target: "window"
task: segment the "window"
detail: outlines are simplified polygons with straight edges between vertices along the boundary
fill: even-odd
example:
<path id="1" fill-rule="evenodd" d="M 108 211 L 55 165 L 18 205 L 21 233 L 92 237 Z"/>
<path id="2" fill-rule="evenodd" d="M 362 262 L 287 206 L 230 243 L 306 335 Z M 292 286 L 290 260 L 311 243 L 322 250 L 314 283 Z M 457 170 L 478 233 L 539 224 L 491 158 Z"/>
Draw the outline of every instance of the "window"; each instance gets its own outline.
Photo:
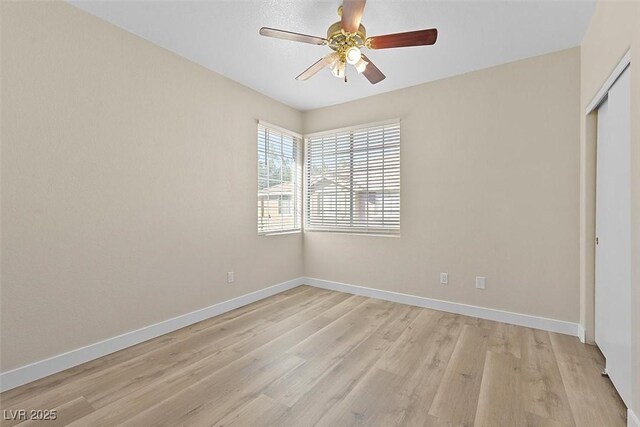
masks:
<path id="1" fill-rule="evenodd" d="M 282 197 L 279 201 L 279 214 L 282 215 L 288 215 L 292 214 L 291 197 L 292 196 L 287 195 Z"/>
<path id="2" fill-rule="evenodd" d="M 400 124 L 398 120 L 390 123 L 370 125 L 355 128 L 318 133 L 306 137 L 306 227 L 311 230 L 381 234 L 398 234 L 400 230 Z"/>
<path id="3" fill-rule="evenodd" d="M 301 203 L 301 137 L 296 134 L 259 121 L 258 128 L 258 234 L 270 234 L 296 231 L 300 231 Z"/>

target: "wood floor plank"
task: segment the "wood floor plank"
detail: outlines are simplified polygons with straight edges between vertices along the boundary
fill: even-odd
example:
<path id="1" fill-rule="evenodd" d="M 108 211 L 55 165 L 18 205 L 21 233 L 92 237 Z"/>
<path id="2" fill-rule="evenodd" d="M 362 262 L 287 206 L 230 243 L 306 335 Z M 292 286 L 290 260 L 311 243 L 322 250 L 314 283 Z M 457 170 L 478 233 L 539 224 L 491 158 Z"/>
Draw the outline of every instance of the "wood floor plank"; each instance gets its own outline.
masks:
<path id="1" fill-rule="evenodd" d="M 556 421 L 567 426 L 574 426 L 575 423 L 563 381 L 561 376 L 549 335 L 546 331 L 522 328 L 523 343 L 522 358 L 522 377 L 523 403 L 525 411 L 529 412 L 543 418 Z"/>
<path id="2" fill-rule="evenodd" d="M 277 332 L 266 336 L 262 336 L 261 340 L 251 339 L 239 343 L 223 354 L 217 354 L 192 365 L 188 369 L 175 373 L 171 376 L 130 393 L 119 400 L 97 410 L 86 419 L 93 426 L 108 426 L 123 422 L 132 416 L 147 409 L 161 401 L 168 399 L 179 391 L 192 385 L 201 379 L 214 375 L 222 369 L 231 369 L 244 366 L 256 357 L 263 355 L 280 354 L 299 342 L 306 339 L 332 322 L 349 313 L 365 302 L 365 298 L 350 296 L 343 301 L 334 305 L 325 312 L 315 317 L 309 316 L 304 312 L 274 326 L 278 328 Z"/>
<path id="3" fill-rule="evenodd" d="M 493 332 L 489 341 L 488 350 L 494 352 L 511 355 L 517 358 L 521 358 L 522 346 L 522 331 L 524 328 L 514 325 L 503 323 L 498 323 Z"/>
<path id="4" fill-rule="evenodd" d="M 323 376 L 342 360 L 361 343 L 390 318 L 393 310 L 393 303 L 372 302 L 365 302 L 361 307 L 329 325 L 309 339 L 302 342 L 288 351 L 289 354 L 293 354 L 308 361 L 306 363 L 275 382 L 266 390 L 265 394 L 290 407 L 294 405 L 300 397 L 321 380 Z"/>
<path id="5" fill-rule="evenodd" d="M 263 418 L 266 425 L 290 426 L 313 425 L 337 404 L 343 401 L 346 397 L 373 366 L 382 353 L 392 346 L 397 339 L 418 314 L 421 310 L 416 307 L 406 306 L 399 310 L 395 310 L 394 314 L 370 336 L 359 345 L 341 361 L 322 377 L 320 381 L 302 395 L 292 408 L 274 418 Z"/>
<path id="6" fill-rule="evenodd" d="M 193 385 L 176 393 L 169 398 L 153 406 L 122 423 L 121 426 L 148 426 L 207 425 L 222 418 L 247 403 L 263 391 L 265 387 L 279 377 L 305 363 L 303 359 L 293 355 L 284 354 L 276 357 L 252 358 L 251 362 L 238 369 L 225 370 L 216 375 L 205 378 Z"/>
<path id="7" fill-rule="evenodd" d="M 215 423 L 216 426 L 233 427 L 260 426 L 275 426 L 281 424 L 276 424 L 271 420 L 276 420 L 280 418 L 290 410 L 290 408 L 263 394 L 259 394 L 257 397 L 239 409 L 231 412 L 219 421 Z"/>
<path id="8" fill-rule="evenodd" d="M 627 410 L 608 378 L 602 377 L 600 373 L 602 368 L 593 358 L 556 353 L 559 368 L 566 390 L 576 425 L 580 426 L 584 425 L 622 427 L 626 426 L 626 416 Z"/>
<path id="9" fill-rule="evenodd" d="M 193 335 L 192 339 L 182 341 L 178 344 L 165 347 L 152 353 L 152 357 L 146 358 L 131 366 L 117 366 L 117 373 L 110 372 L 107 377 L 101 376 L 99 384 L 93 383 L 91 389 L 84 391 L 85 396 L 97 409 L 118 399 L 123 395 L 166 377 L 213 354 L 220 354 L 233 345 L 250 340 L 260 340 L 260 336 L 274 324 L 303 312 L 311 316 L 320 314 L 330 307 L 344 299 L 342 295 L 325 292 L 311 296 L 303 295 L 304 300 L 287 302 L 292 305 L 286 308 L 278 304 L 253 315 L 239 318 L 233 321 L 225 322 L 218 326 L 208 328 Z M 255 316 L 264 316 L 264 321 L 256 322 Z"/>
<path id="10" fill-rule="evenodd" d="M 351 394 L 344 402 L 321 418 L 317 425 L 321 427 L 346 426 L 391 426 L 400 425 L 401 414 L 394 408 L 390 408 L 388 401 L 393 398 L 392 391 L 398 389 L 400 383 L 405 380 L 392 373 L 375 367 L 367 376 L 365 383 L 353 390 L 358 394 Z M 363 393 L 356 392 L 365 387 L 368 391 L 365 399 Z"/>
<path id="11" fill-rule="evenodd" d="M 303 358 L 319 358 L 318 355 L 322 355 L 326 352 L 333 352 L 336 348 L 331 348 L 328 344 L 334 344 L 342 346 L 348 346 L 353 344 L 351 340 L 361 338 L 377 328 L 380 324 L 388 319 L 393 309 L 393 304 L 385 301 L 367 300 L 359 308 L 341 317 L 340 321 L 332 324 L 317 334 L 291 348 L 288 352 Z"/>
<path id="12" fill-rule="evenodd" d="M 555 420 L 548 418 L 543 417 L 529 412 L 525 412 L 525 426 L 528 427 L 571 427 L 567 425 Z"/>
<path id="13" fill-rule="evenodd" d="M 465 325 L 458 340 L 429 412 L 440 420 L 467 425 L 472 425 L 474 421 L 487 349 L 488 342 L 492 330 L 473 326 Z"/>
<path id="14" fill-rule="evenodd" d="M 458 424 L 453 423 L 441 420 L 433 416 L 427 414 L 425 418 L 425 422 L 422 427 L 460 427 L 460 425 Z"/>
<path id="15" fill-rule="evenodd" d="M 381 357 L 377 364 L 377 367 L 402 377 L 415 370 L 418 363 L 423 360 L 427 347 L 434 343 L 428 338 L 433 332 L 442 316 L 442 313 L 431 310 L 422 310 L 414 321 L 406 329 L 395 345 Z"/>
<path id="16" fill-rule="evenodd" d="M 625 408 L 610 381 L 599 375 L 605 361 L 596 347 L 581 344 L 576 338 L 502 323 L 302 286 L 1 394 L 1 409 L 58 409 L 59 419 L 46 425 L 96 426 L 131 425 L 218 425 L 337 426 L 360 425 L 456 427 L 470 425 L 549 427 L 625 427 Z M 18 421 L 4 420 L 3 426 L 15 425 Z"/>
<path id="17" fill-rule="evenodd" d="M 437 421 L 439 426 L 448 424 L 431 416 L 428 412 L 458 338 L 463 325 L 462 316 L 440 313 L 434 317 L 433 313 L 423 311 L 404 333 L 374 367 L 354 388 L 349 394 L 328 411 L 318 423 L 323 426 L 342 425 L 389 425 L 420 426 Z M 398 371 L 404 373 L 405 377 L 377 367 L 384 366 L 394 370 L 395 365 L 389 364 L 387 357 L 399 359 L 398 365 L 410 364 L 410 369 Z M 421 348 L 416 348 L 406 343 L 416 342 L 417 337 L 431 344 Z M 371 401 L 372 392 L 381 392 L 385 399 Z M 414 357 L 416 352 L 420 357 Z"/>
<path id="18" fill-rule="evenodd" d="M 471 326 L 479 327 L 493 331 L 497 328 L 500 323 L 491 320 L 478 318 L 466 316 L 462 316 L 465 324 Z"/>
<path id="19" fill-rule="evenodd" d="M 318 359 L 304 359 L 295 349 L 302 343 L 309 342 L 308 338 L 301 341 L 302 335 L 295 336 L 296 343 L 291 340 L 281 339 L 287 334 L 283 334 L 280 338 L 269 343 L 270 348 L 265 351 L 255 352 L 247 360 L 248 364 L 240 364 L 240 371 L 244 373 L 249 366 L 253 371 L 261 362 L 274 364 L 290 357 L 302 363 L 294 363 L 282 372 L 273 372 L 274 368 L 260 369 L 255 373 L 246 376 L 248 382 L 238 381 L 237 366 L 231 371 L 228 366 L 222 373 L 213 375 L 200 381 L 184 392 L 180 392 L 128 421 L 123 425 L 163 425 L 170 426 L 178 424 L 201 425 L 222 418 L 242 404 L 247 402 L 256 392 L 265 394 L 269 385 L 281 378 L 291 378 L 290 374 L 297 372 L 299 367 L 317 363 Z M 353 319 L 361 319 L 363 324 L 368 325 L 367 320 L 377 319 L 379 323 L 389 315 L 389 303 L 377 301 L 368 301 L 358 306 L 340 318 L 328 322 L 310 336 L 320 341 L 325 337 L 325 331 L 354 325 Z M 333 344 L 334 357 L 340 357 L 341 353 L 351 345 L 348 330 L 343 339 L 339 339 L 326 344 Z M 162 416 L 168 406 L 186 407 L 188 413 L 180 417 Z M 234 387 L 228 386 L 227 374 L 233 378 Z M 340 347 L 341 340 L 347 343 L 345 348 Z M 323 363 L 329 363 L 330 359 L 323 359 Z"/>
<path id="20" fill-rule="evenodd" d="M 478 402 L 474 425 L 478 427 L 509 427 L 523 425 L 526 419 L 522 403 L 520 365 L 520 359 L 509 355 L 488 351 L 485 362 Z"/>
<path id="21" fill-rule="evenodd" d="M 554 354 L 561 354 L 588 358 L 592 359 L 594 363 L 603 367 L 605 366 L 605 358 L 596 346 L 586 344 L 582 343 L 575 337 L 563 334 L 548 332 L 549 338 L 552 345 Z"/>

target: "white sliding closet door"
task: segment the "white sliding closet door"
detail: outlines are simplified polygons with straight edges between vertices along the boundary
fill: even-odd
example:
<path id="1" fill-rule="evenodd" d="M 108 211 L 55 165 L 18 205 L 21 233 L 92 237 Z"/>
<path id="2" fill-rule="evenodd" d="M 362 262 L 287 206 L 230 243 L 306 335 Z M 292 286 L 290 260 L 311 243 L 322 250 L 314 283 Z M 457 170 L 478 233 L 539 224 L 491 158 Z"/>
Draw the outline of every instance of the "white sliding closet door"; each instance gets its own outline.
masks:
<path id="1" fill-rule="evenodd" d="M 606 359 L 606 368 L 610 378 L 628 407 L 631 402 L 631 262 L 630 157 L 630 67 L 626 68 L 610 89 L 605 100 L 598 109 L 596 205 L 596 235 L 598 240 L 596 250 L 595 329 L 595 340 Z"/>

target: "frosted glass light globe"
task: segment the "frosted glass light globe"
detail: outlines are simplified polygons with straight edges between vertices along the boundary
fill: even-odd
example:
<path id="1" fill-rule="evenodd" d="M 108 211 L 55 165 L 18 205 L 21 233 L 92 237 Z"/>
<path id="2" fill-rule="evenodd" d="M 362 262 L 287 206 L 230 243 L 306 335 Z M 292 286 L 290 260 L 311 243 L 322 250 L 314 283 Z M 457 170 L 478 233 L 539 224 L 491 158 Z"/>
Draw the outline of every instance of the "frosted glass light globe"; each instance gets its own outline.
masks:
<path id="1" fill-rule="evenodd" d="M 334 65 L 331 70 L 333 75 L 338 78 L 344 78 L 345 74 L 346 64 L 340 61 L 335 64 Z"/>
<path id="2" fill-rule="evenodd" d="M 349 64 L 353 65 L 359 62 L 361 58 L 361 52 L 359 48 L 354 46 L 349 48 L 346 52 L 346 60 Z"/>

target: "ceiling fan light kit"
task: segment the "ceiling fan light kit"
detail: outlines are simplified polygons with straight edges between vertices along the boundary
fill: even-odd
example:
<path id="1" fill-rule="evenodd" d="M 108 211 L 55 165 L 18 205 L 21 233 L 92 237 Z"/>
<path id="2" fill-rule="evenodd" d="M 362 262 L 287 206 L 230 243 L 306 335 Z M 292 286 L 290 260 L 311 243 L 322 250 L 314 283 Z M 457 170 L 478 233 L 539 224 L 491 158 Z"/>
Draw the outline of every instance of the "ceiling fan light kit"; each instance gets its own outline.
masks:
<path id="1" fill-rule="evenodd" d="M 346 60 L 349 64 L 354 65 L 360 61 L 361 57 L 361 52 L 359 48 L 355 46 L 353 46 L 346 50 L 345 54 Z"/>
<path id="2" fill-rule="evenodd" d="M 438 33 L 436 29 L 429 29 L 377 36 L 367 38 L 365 28 L 361 23 L 363 13 L 366 0 L 344 0 L 343 5 L 338 8 L 338 14 L 342 19 L 331 25 L 327 32 L 327 38 L 318 37 L 265 27 L 260 28 L 260 34 L 264 36 L 318 45 L 326 45 L 334 51 L 315 63 L 297 77 L 296 80 L 307 80 L 324 68 L 329 68 L 334 76 L 346 80 L 347 64 L 354 66 L 358 74 L 362 74 L 373 84 L 379 83 L 387 77 L 362 53 L 362 48 L 373 49 L 383 49 L 401 47 L 432 45 L 436 43 Z"/>
<path id="3" fill-rule="evenodd" d="M 331 67 L 332 74 L 336 77 L 339 78 L 343 78 L 345 77 L 346 67 L 346 63 L 341 60 L 340 60 Z"/>

